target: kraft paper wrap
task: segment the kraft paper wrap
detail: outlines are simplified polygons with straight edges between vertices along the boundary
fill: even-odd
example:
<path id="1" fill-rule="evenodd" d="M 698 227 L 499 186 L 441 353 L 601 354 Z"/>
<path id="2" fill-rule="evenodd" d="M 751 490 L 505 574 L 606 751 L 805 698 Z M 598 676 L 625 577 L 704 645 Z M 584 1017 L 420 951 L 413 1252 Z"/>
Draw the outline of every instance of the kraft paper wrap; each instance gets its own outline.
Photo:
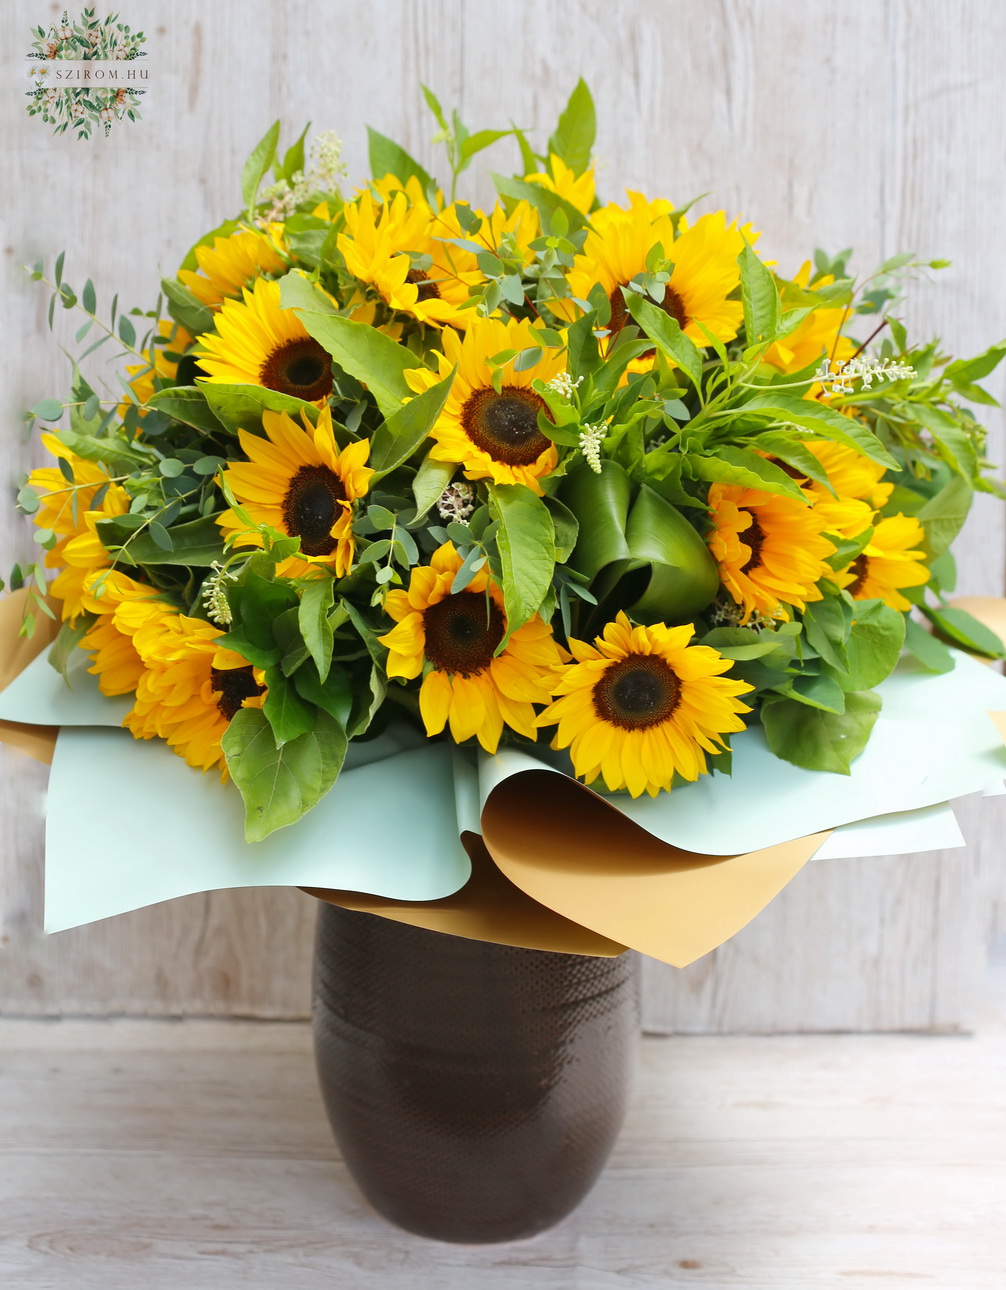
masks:
<path id="1" fill-rule="evenodd" d="M 432 930 L 480 940 L 559 952 L 613 956 L 632 948 L 676 966 L 684 966 L 721 945 L 754 918 L 802 868 L 829 835 L 823 831 L 736 856 L 697 854 L 664 842 L 628 818 L 613 804 L 566 776 L 545 770 L 522 770 L 499 782 L 487 795 L 481 813 L 482 834 L 462 832 L 462 841 L 472 863 L 471 878 L 455 894 L 423 903 L 342 890 L 302 888 L 320 899 Z M 0 598 L 0 689 L 50 644 L 58 625 L 40 614 L 33 639 L 17 636 L 26 593 Z M 0 740 L 51 764 L 57 729 L 0 721 Z M 997 613 L 1006 634 L 1006 601 L 989 601 L 980 614 L 972 602 L 964 605 L 998 631 Z M 1006 740 L 1006 714 L 995 721 Z"/>
<path id="2" fill-rule="evenodd" d="M 53 600 L 49 602 L 57 616 L 53 620 L 40 611 L 35 614 L 35 631 L 31 637 L 18 635 L 28 598 L 26 590 L 22 589 L 0 598 L 0 690 L 4 689 L 31 662 L 51 644 L 59 630 L 59 602 Z M 0 743 L 16 749 L 43 763 L 51 765 L 58 729 L 52 726 L 36 726 L 0 720 Z"/>

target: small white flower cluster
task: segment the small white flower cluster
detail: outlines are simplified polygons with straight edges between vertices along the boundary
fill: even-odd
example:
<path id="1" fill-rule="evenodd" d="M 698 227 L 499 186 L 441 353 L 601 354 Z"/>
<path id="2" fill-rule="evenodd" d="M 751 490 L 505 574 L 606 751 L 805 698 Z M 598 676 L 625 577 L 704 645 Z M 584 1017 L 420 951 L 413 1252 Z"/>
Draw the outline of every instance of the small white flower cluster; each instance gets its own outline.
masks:
<path id="1" fill-rule="evenodd" d="M 204 606 L 209 617 L 217 626 L 230 626 L 232 622 L 232 613 L 223 584 L 235 581 L 235 575 L 227 571 L 218 562 L 214 562 L 211 567 L 212 571 L 205 581 L 201 593 Z"/>
<path id="2" fill-rule="evenodd" d="M 601 444 L 607 432 L 607 427 L 603 422 L 594 424 L 585 424 L 582 428 L 579 435 L 579 448 L 591 470 L 597 474 L 601 474 Z"/>
<path id="3" fill-rule="evenodd" d="M 567 372 L 561 372 L 545 383 L 545 388 L 557 394 L 567 400 L 571 400 L 575 390 L 582 382 L 583 376 L 578 377 L 575 382 Z"/>
<path id="4" fill-rule="evenodd" d="M 439 515 L 445 521 L 467 524 L 474 510 L 475 504 L 475 489 L 473 485 L 465 482 L 457 482 L 448 486 L 441 495 L 436 504 Z"/>
<path id="5" fill-rule="evenodd" d="M 875 381 L 893 381 L 915 377 L 917 373 L 910 365 L 886 358 L 879 361 L 864 354 L 835 365 L 838 369 L 833 372 L 831 361 L 824 358 L 815 376 L 825 387 L 825 396 L 853 394 L 853 382 L 860 380 L 863 390 L 869 390 Z"/>
<path id="6" fill-rule="evenodd" d="M 285 179 L 267 189 L 263 195 L 264 199 L 273 203 L 265 215 L 266 223 L 286 219 L 314 192 L 338 191 L 340 179 L 345 176 L 347 168 L 341 158 L 343 142 L 334 131 L 321 132 L 312 144 L 309 167 L 294 174 L 292 183 Z"/>

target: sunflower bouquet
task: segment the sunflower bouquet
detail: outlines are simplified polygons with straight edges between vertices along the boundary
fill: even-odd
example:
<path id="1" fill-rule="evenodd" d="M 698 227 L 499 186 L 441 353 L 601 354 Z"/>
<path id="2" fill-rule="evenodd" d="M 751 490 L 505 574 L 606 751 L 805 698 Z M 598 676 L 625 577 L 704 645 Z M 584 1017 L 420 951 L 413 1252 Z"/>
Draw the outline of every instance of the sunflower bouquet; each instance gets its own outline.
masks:
<path id="1" fill-rule="evenodd" d="M 18 496 L 45 557 L 12 580 L 27 587 L 26 633 L 45 615 L 61 620 L 51 658 L 71 679 L 92 673 L 102 694 L 126 703 L 123 725 L 138 740 L 160 739 L 193 767 L 230 778 L 245 799 L 247 839 L 259 840 L 313 808 L 335 784 L 351 741 L 370 740 L 392 722 L 493 755 L 506 743 L 530 749 L 597 790 L 655 796 L 729 765 L 731 736 L 758 722 L 772 754 L 805 769 L 845 773 L 867 744 L 882 702 L 875 692 L 906 650 L 934 674 L 955 666 L 947 644 L 1001 658 L 999 638 L 944 598 L 955 586 L 951 546 L 977 490 L 1003 495 L 984 458 L 985 433 L 966 404 L 994 402 L 978 383 L 1006 354 L 1004 343 L 965 361 L 909 340 L 895 313 L 902 284 L 925 266 L 899 255 L 863 281 L 849 275 L 847 252 L 787 270 L 763 256 L 752 224 L 633 192 L 605 203 L 595 194 L 593 102 L 581 81 L 541 154 L 518 129 L 469 131 L 425 92 L 446 148 L 450 194 L 397 144 L 370 130 L 371 179 L 347 193 L 337 139 L 323 134 L 306 157 L 304 135 L 281 154 L 277 122 L 243 167 L 243 212 L 198 240 L 150 313 L 98 312 L 94 289 L 34 266 L 56 306 L 84 313 L 77 341 L 123 350 L 127 368 L 109 397 L 75 364 L 70 397 L 35 405 L 54 464 L 32 471 Z M 474 155 L 507 137 L 520 149 L 517 175 L 492 175 L 498 199 L 484 212 L 456 194 Z"/>

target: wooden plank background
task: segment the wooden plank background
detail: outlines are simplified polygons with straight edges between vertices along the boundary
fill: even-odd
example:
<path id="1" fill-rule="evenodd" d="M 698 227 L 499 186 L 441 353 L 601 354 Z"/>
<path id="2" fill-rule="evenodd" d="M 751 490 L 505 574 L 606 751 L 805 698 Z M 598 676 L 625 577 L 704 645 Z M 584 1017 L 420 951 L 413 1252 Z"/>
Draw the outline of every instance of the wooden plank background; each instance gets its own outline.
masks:
<path id="1" fill-rule="evenodd" d="M 4 0 L 0 146 L 3 162 L 0 434 L 4 446 L 0 568 L 32 554 L 31 534 L 8 505 L 18 476 L 39 459 L 19 424 L 23 408 L 64 387 L 66 369 L 45 328 L 45 294 L 27 282 L 20 265 L 65 249 L 70 282 L 92 275 L 104 308 L 116 290 L 128 302 L 152 304 L 160 268 L 170 272 L 195 237 L 236 210 L 239 165 L 276 115 L 292 134 L 308 119 L 343 135 L 351 182 L 366 174 L 365 122 L 399 140 L 432 169 L 438 162 L 418 85 L 426 82 L 474 128 L 516 122 L 545 136 L 578 74 L 588 77 L 599 109 L 599 185 L 608 197 L 635 186 L 682 201 L 701 193 L 764 230 L 761 248 L 791 271 L 814 249 L 854 246 L 863 272 L 900 249 L 954 259 L 954 268 L 916 283 L 905 315 L 916 333 L 937 333 L 954 352 L 966 353 L 1002 334 L 1006 271 L 999 230 L 1003 183 L 1005 9 L 993 0 L 655 0 L 513 0 L 502 6 L 483 0 L 291 0 L 121 1 L 122 19 L 147 30 L 152 80 L 142 122 L 86 144 L 58 137 L 24 113 L 19 84 L 30 26 L 60 18 L 62 0 Z M 686 972 L 646 965 L 646 1020 L 656 1030 L 953 1028 L 966 1024 L 988 937 L 1006 902 L 1001 849 L 1003 806 L 969 809 L 970 852 L 812 865 L 745 933 Z M 130 1013 L 294 1016 L 305 1011 L 313 908 L 295 892 L 255 891 L 194 897 L 49 939 L 40 935 L 42 775 L 37 768 L 7 757 L 0 801 L 0 1013 L 33 1015 Z M 1002 509 L 982 498 L 962 541 L 961 591 L 1000 595 L 1006 588 L 1006 547 Z M 1003 460 L 1003 427 L 998 413 L 990 419 L 992 458 Z M 490 187 L 475 175 L 461 194 L 486 202 Z M 109 808 L 109 845 L 133 845 L 142 864 L 142 840 L 118 840 Z M 510 168 L 505 142 L 486 156 L 495 169 Z M 69 343 L 76 323 L 61 315 L 58 337 Z"/>

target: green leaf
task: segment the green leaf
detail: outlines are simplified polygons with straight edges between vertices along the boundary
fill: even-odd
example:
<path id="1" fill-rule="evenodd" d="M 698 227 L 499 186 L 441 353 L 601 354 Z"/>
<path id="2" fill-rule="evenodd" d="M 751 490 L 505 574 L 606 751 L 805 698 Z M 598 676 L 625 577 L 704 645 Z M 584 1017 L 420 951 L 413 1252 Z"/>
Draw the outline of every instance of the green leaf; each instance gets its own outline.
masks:
<path id="1" fill-rule="evenodd" d="M 507 635 L 500 647 L 538 611 L 551 586 L 555 560 L 555 536 L 552 518 L 543 500 L 525 485 L 489 485 L 489 505 L 493 519 L 500 524 L 496 539 L 502 567 L 502 588 L 507 619 Z"/>
<path id="2" fill-rule="evenodd" d="M 219 422 L 235 434 L 240 428 L 261 432 L 263 411 L 285 412 L 298 421 L 305 413 L 313 423 L 317 421 L 318 411 L 313 404 L 278 391 L 251 384 L 229 384 L 201 381 L 197 387 Z"/>
<path id="3" fill-rule="evenodd" d="M 284 308 L 293 308 L 310 334 L 319 342 L 345 372 L 367 385 L 385 419 L 392 416 L 413 393 L 403 375 L 405 371 L 421 366 L 421 360 L 412 352 L 367 324 L 355 322 L 335 314 L 331 302 L 299 273 L 291 273 L 281 280 L 281 303 Z"/>
<path id="4" fill-rule="evenodd" d="M 251 212 L 255 206 L 260 186 L 265 175 L 274 162 L 280 133 L 280 121 L 276 120 L 255 147 L 245 163 L 242 173 L 242 200 L 247 211 Z"/>
<path id="5" fill-rule="evenodd" d="M 682 369 L 697 388 L 700 384 L 703 362 L 701 352 L 683 332 L 678 321 L 638 293 L 630 291 L 623 291 L 627 310 L 643 331 L 665 355 Z"/>
<path id="6" fill-rule="evenodd" d="M 161 282 L 161 288 L 168 301 L 168 311 L 171 317 L 194 337 L 213 330 L 214 322 L 213 311 L 199 300 L 192 292 L 176 279 L 164 278 Z"/>
<path id="7" fill-rule="evenodd" d="M 350 678 L 345 669 L 339 665 L 333 665 L 325 681 L 321 682 L 313 662 L 309 661 L 295 672 L 293 679 L 298 691 L 305 700 L 328 713 L 344 728 L 348 727 L 353 704 L 353 693 Z"/>
<path id="8" fill-rule="evenodd" d="M 417 521 L 423 518 L 433 506 L 450 483 L 457 468 L 456 464 L 435 460 L 428 454 L 421 464 L 413 482 L 413 493 L 416 501 L 417 513 Z"/>
<path id="9" fill-rule="evenodd" d="M 846 703 L 845 693 L 842 687 L 834 677 L 826 673 L 820 674 L 802 674 L 794 677 L 786 686 L 784 693 L 798 702 L 811 707 L 836 714 L 844 714 Z"/>
<path id="10" fill-rule="evenodd" d="M 114 554 L 119 562 L 132 566 L 152 564 L 171 564 L 192 567 L 207 567 L 226 558 L 221 531 L 211 516 L 175 526 L 168 531 L 155 521 L 123 545 L 114 520 L 98 520 L 97 525 L 98 535 Z M 162 547 L 151 533 L 155 523 L 162 532 L 170 532 L 170 548 Z"/>
<path id="11" fill-rule="evenodd" d="M 149 454 L 120 438 L 99 438 L 91 435 L 75 433 L 73 430 L 63 429 L 58 432 L 59 440 L 76 455 L 91 461 L 104 464 L 118 472 L 131 473 L 139 468 L 150 464 L 151 459 Z"/>
<path id="12" fill-rule="evenodd" d="M 434 92 L 424 85 L 421 85 L 421 89 L 428 107 L 434 116 L 442 130 L 448 129 L 447 121 L 440 103 Z"/>
<path id="13" fill-rule="evenodd" d="M 933 625 L 939 635 L 948 639 L 951 643 L 969 651 L 991 659 L 1000 659 L 1006 657 L 1006 649 L 998 636 L 970 614 L 961 609 L 949 606 L 938 609 L 923 604 L 918 607 Z"/>
<path id="14" fill-rule="evenodd" d="M 81 295 L 81 302 L 83 309 L 86 313 L 94 314 L 96 311 L 96 295 L 94 286 L 90 278 L 85 283 Z"/>
<path id="15" fill-rule="evenodd" d="M 194 428 L 216 433 L 222 429 L 222 425 L 207 403 L 204 387 L 190 386 L 176 386 L 154 393 L 145 406 L 162 412 L 173 420 L 181 422 Z"/>
<path id="16" fill-rule="evenodd" d="M 821 600 L 808 604 L 802 618 L 805 636 L 808 642 L 826 664 L 844 673 L 849 665 L 845 645 L 849 630 L 849 623 L 843 602 L 835 597 L 827 597 Z M 868 686 L 849 686 L 848 688 L 871 688 Z"/>
<path id="17" fill-rule="evenodd" d="M 842 680 L 845 688 L 855 691 L 870 690 L 888 677 L 896 666 L 906 640 L 906 620 L 903 614 L 877 600 L 856 602 L 856 613 L 848 639 L 848 681 Z"/>
<path id="18" fill-rule="evenodd" d="M 992 373 L 1006 355 L 1006 341 L 1001 341 L 974 358 L 952 362 L 945 367 L 944 375 L 956 385 L 969 384 L 984 378 Z"/>
<path id="19" fill-rule="evenodd" d="M 822 484 L 834 495 L 834 491 L 827 474 L 817 457 L 797 439 L 785 433 L 766 430 L 752 437 L 748 442 L 750 446 L 769 453 L 774 457 L 792 467 L 807 479 L 811 479 Z"/>
<path id="20" fill-rule="evenodd" d="M 515 178 L 510 178 L 493 173 L 491 177 L 498 192 L 503 196 L 516 201 L 526 201 L 537 210 L 544 227 L 549 227 L 556 211 L 561 210 L 569 222 L 570 229 L 576 230 L 589 227 L 589 220 L 572 204 L 540 183 L 529 182 Z"/>
<path id="21" fill-rule="evenodd" d="M 972 481 L 978 473 L 978 455 L 975 445 L 965 430 L 955 422 L 951 416 L 937 408 L 921 403 L 913 403 L 912 410 L 915 420 L 928 430 L 943 460 L 967 480 Z"/>
<path id="22" fill-rule="evenodd" d="M 582 78 L 577 83 L 564 110 L 560 116 L 557 128 L 548 141 L 548 153 L 557 155 L 578 175 L 582 174 L 589 165 L 596 134 L 596 117 L 594 105 L 589 89 Z"/>
<path id="23" fill-rule="evenodd" d="M 569 558 L 576 544 L 579 530 L 579 522 L 571 510 L 556 497 L 546 496 L 544 500 L 553 522 L 555 537 L 556 561 L 564 564 Z"/>
<path id="24" fill-rule="evenodd" d="M 631 505 L 632 485 L 621 465 L 605 460 L 600 476 L 583 466 L 571 471 L 561 496 L 579 522 L 579 533 L 569 564 L 588 579 L 599 599 L 612 594 L 626 574 L 635 574 L 625 607 L 641 622 L 682 621 L 709 605 L 719 586 L 718 570 L 703 540 L 687 519 L 663 497 L 645 485 L 639 488 Z"/>
<path id="25" fill-rule="evenodd" d="M 308 122 L 298 139 L 287 149 L 282 165 L 278 168 L 280 177 L 291 183 L 298 171 L 303 171 L 305 167 L 305 139 L 311 123 Z"/>
<path id="26" fill-rule="evenodd" d="M 746 345 L 753 345 L 774 340 L 778 329 L 779 315 L 779 295 L 774 277 L 750 245 L 746 245 L 738 257 L 741 281 L 741 296 L 743 305 Z"/>
<path id="27" fill-rule="evenodd" d="M 404 185 L 410 177 L 417 177 L 425 193 L 436 186 L 431 177 L 419 163 L 399 145 L 368 126 L 369 161 L 371 174 L 376 181 L 388 174 L 396 176 Z"/>
<path id="28" fill-rule="evenodd" d="M 324 684 L 331 666 L 333 649 L 333 630 L 329 616 L 334 603 L 334 580 L 328 577 L 305 584 L 299 606 L 299 628 L 305 644 L 316 665 L 320 683 Z"/>
<path id="29" fill-rule="evenodd" d="M 369 464 L 380 477 L 390 472 L 407 460 L 426 439 L 441 413 L 453 383 L 456 368 L 446 378 L 405 403 L 379 426 L 373 436 Z"/>
<path id="30" fill-rule="evenodd" d="M 908 619 L 906 625 L 905 648 L 927 669 L 936 673 L 944 673 L 954 670 L 955 660 L 947 645 L 937 639 L 923 627 L 912 619 Z"/>
<path id="31" fill-rule="evenodd" d="M 711 482 L 734 484 L 800 500 L 806 500 L 797 483 L 778 466 L 756 453 L 747 449 L 720 444 L 715 447 L 716 456 L 688 455 L 687 462 L 693 476 Z"/>
<path id="32" fill-rule="evenodd" d="M 925 532 L 925 549 L 931 560 L 940 556 L 948 549 L 962 528 L 969 512 L 973 497 L 972 488 L 966 480 L 955 474 L 937 494 L 927 501 L 917 512 L 917 517 L 922 524 Z"/>
<path id="33" fill-rule="evenodd" d="M 272 729 L 277 749 L 315 728 L 315 709 L 300 696 L 292 680 L 288 679 L 278 668 L 266 671 L 267 694 L 262 709 Z"/>
<path id="34" fill-rule="evenodd" d="M 325 795 L 336 781 L 344 761 L 347 745 L 346 732 L 328 712 L 317 712 L 314 728 L 277 748 L 271 726 L 262 710 L 245 708 L 236 713 L 222 741 L 229 771 L 244 800 L 246 813 L 245 836 L 248 842 L 260 841 L 278 829 L 295 823 Z"/>
<path id="35" fill-rule="evenodd" d="M 881 699 L 870 691 L 845 695 L 845 713 L 838 714 L 811 707 L 791 699 L 770 696 L 762 702 L 761 717 L 767 743 L 771 751 L 783 760 L 807 769 L 849 774 L 852 761 L 865 747 L 881 707 Z"/>
<path id="36" fill-rule="evenodd" d="M 757 395 L 721 415 L 733 419 L 754 412 L 769 416 L 776 422 L 799 426 L 823 437 L 848 446 L 891 469 L 900 470 L 900 465 L 866 427 L 855 419 L 844 416 L 835 410 L 799 397 L 771 390 L 763 395 Z"/>
<path id="37" fill-rule="evenodd" d="M 513 130 L 484 129 L 469 135 L 463 142 L 460 149 L 460 156 L 462 164 L 459 168 L 459 172 L 467 168 L 471 160 L 476 154 L 497 141 L 512 134 Z"/>
<path id="38" fill-rule="evenodd" d="M 53 398 L 46 398 L 35 404 L 31 411 L 33 415 L 40 419 L 53 422 L 61 417 L 64 405 L 61 400 Z"/>

